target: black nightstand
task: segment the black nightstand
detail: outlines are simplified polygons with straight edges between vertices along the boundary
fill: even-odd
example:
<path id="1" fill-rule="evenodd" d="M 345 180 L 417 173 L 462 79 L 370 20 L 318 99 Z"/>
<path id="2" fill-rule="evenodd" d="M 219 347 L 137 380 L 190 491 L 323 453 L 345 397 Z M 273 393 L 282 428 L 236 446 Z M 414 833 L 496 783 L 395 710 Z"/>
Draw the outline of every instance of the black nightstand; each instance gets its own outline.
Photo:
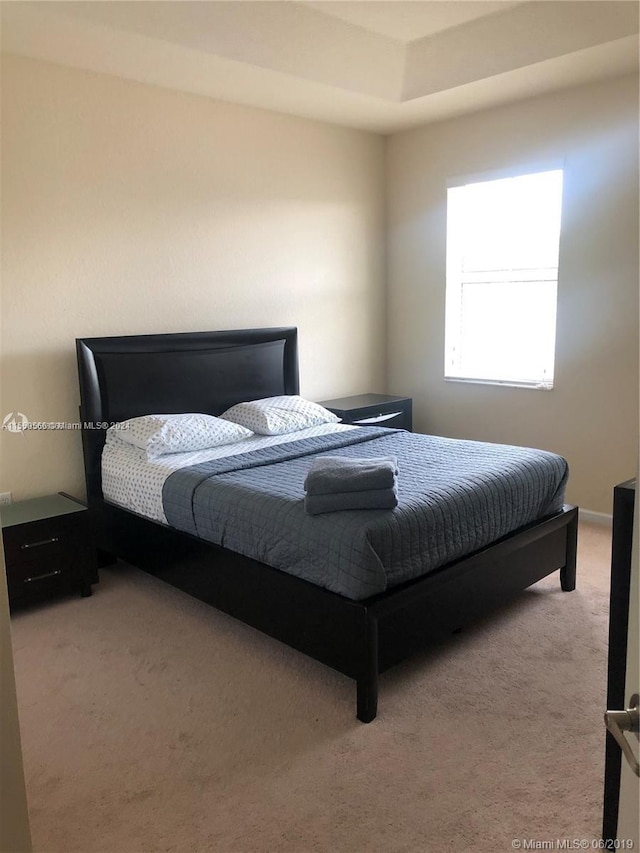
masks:
<path id="1" fill-rule="evenodd" d="M 0 516 L 4 546 L 8 591 L 11 604 L 44 598 L 62 591 L 78 590 L 84 597 L 92 594 L 91 584 L 98 582 L 97 555 L 86 506 L 75 499 L 62 493 L 18 502 L 0 507 Z"/>
<path id="2" fill-rule="evenodd" d="M 364 426 L 379 426 L 399 429 L 412 430 L 412 402 L 410 398 L 396 396 L 376 394 L 365 394 L 325 401 L 319 403 L 341 418 L 343 423 Z"/>

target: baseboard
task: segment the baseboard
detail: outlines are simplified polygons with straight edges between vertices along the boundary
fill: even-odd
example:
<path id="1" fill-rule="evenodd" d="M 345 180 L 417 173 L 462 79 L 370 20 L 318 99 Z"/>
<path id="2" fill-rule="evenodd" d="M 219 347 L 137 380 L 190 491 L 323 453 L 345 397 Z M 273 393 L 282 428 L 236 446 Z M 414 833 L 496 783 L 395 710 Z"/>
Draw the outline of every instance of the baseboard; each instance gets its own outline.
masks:
<path id="1" fill-rule="evenodd" d="M 591 523 L 611 527 L 613 519 L 611 514 L 592 511 L 580 508 L 579 511 L 579 519 Z"/>

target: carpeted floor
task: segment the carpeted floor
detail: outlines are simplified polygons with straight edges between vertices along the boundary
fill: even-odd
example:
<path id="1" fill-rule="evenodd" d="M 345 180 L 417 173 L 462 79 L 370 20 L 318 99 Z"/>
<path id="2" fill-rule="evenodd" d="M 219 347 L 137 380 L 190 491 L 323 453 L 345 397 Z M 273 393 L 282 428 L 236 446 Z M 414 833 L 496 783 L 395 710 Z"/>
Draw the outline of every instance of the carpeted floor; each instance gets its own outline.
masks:
<path id="1" fill-rule="evenodd" d="M 359 724 L 354 717 L 355 683 L 125 564 L 105 571 L 92 599 L 67 598 L 15 615 L 12 624 L 32 832 L 36 853 L 128 853 L 168 851 L 183 853 L 430 853 L 436 851 L 495 853 L 512 850 L 512 839 L 597 838 L 601 823 L 610 535 L 606 528 L 581 524 L 577 591 L 562 594 L 557 574 L 535 586 L 494 616 L 382 675 L 379 717 L 370 725 Z"/>

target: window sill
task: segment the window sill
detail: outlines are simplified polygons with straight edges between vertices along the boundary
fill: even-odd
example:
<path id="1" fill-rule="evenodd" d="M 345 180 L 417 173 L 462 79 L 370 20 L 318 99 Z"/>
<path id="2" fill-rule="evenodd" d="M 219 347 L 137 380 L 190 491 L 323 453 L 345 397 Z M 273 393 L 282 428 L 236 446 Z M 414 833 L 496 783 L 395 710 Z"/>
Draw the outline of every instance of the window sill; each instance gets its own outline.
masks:
<path id="1" fill-rule="evenodd" d="M 510 381 L 489 380 L 455 377 L 445 377 L 443 381 L 455 383 L 485 385 L 541 391 L 549 391 L 553 390 L 553 384 L 530 383 Z"/>

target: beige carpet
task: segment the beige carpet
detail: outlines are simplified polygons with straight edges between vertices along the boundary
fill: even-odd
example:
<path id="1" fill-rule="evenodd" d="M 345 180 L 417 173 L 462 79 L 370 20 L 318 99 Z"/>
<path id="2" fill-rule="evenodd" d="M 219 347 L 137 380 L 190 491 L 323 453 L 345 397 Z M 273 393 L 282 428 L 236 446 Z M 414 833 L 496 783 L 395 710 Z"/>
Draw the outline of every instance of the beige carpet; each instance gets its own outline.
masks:
<path id="1" fill-rule="evenodd" d="M 538 584 L 501 612 L 382 676 L 379 718 L 367 726 L 355 721 L 355 683 L 127 565 L 105 571 L 92 599 L 66 598 L 13 617 L 13 634 L 34 850 L 42 853 L 169 851 L 213 851 L 217 853 L 428 853 L 439 850 L 496 853 L 512 850 L 511 839 L 597 838 L 601 823 L 610 540 L 606 529 L 584 524 L 580 530 L 578 590 L 562 594 L 557 575 Z"/>

